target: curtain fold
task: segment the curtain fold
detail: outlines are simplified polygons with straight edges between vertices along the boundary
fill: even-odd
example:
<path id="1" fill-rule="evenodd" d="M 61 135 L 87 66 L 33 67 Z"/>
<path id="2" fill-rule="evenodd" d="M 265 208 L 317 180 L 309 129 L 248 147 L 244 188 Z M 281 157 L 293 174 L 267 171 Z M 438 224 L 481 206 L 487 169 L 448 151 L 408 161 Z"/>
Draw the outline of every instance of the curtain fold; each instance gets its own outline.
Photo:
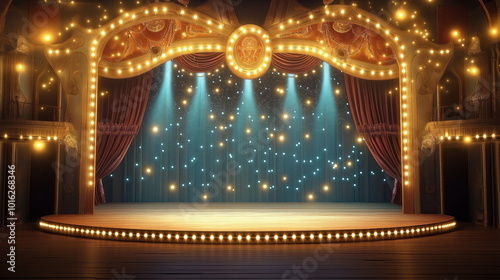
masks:
<path id="1" fill-rule="evenodd" d="M 373 81 L 356 78 L 346 74 L 344 74 L 347 95 L 349 102 L 351 112 L 358 132 L 364 139 L 368 148 L 381 168 L 390 176 L 395 179 L 392 198 L 391 202 L 400 205 L 402 204 L 401 166 L 399 103 L 399 94 L 389 94 L 389 91 L 393 90 L 398 87 L 398 80 L 378 81 Z"/>
<path id="2" fill-rule="evenodd" d="M 321 62 L 321 60 L 315 57 L 301 54 L 285 53 L 277 53 L 273 55 L 272 62 L 272 66 L 279 71 L 294 74 L 302 74 L 314 70 Z M 191 72 L 208 72 L 213 71 L 225 63 L 225 53 L 220 53 L 211 52 L 209 53 L 198 53 L 185 55 L 177 57 L 173 60 L 181 67 Z"/>
<path id="3" fill-rule="evenodd" d="M 207 53 L 197 53 L 179 56 L 174 59 L 175 63 L 179 64 L 183 68 L 191 72 L 196 72 L 194 73 L 203 72 L 210 72 L 215 70 L 225 63 L 225 53 L 209 52 Z"/>
<path id="4" fill-rule="evenodd" d="M 311 71 L 317 67 L 321 62 L 321 60 L 315 57 L 307 55 L 300 54 L 286 53 L 274 53 L 272 60 L 272 66 L 278 70 L 278 71 L 293 74 L 300 74 L 305 73 Z"/>
<path id="5" fill-rule="evenodd" d="M 120 80 L 116 80 L 101 78 L 100 82 L 101 88 L 110 88 L 108 92 L 100 101 L 98 107 L 97 143 L 96 160 L 96 173 L 95 205 L 101 204 L 106 202 L 102 179 L 117 168 L 125 156 L 132 141 L 139 130 L 146 110 L 153 74 L 153 70 L 139 76 L 127 79 Z"/>

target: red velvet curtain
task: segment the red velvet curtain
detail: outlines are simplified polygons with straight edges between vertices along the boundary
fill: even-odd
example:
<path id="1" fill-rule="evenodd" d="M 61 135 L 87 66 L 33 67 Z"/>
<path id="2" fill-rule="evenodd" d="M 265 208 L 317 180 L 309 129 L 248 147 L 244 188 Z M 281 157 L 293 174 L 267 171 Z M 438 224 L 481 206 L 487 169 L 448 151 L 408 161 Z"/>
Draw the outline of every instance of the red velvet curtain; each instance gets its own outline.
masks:
<path id="1" fill-rule="evenodd" d="M 178 64 L 183 68 L 191 72 L 208 72 L 213 71 L 218 68 L 225 63 L 225 53 L 220 53 L 211 52 L 207 53 L 197 53 L 180 56 L 175 58 L 174 61 Z"/>
<path id="2" fill-rule="evenodd" d="M 278 53 L 273 54 L 272 65 L 274 67 L 279 71 L 294 74 L 299 74 L 308 72 L 314 70 L 321 62 L 321 60 L 315 57 L 301 54 L 285 53 Z M 225 53 L 217 53 L 211 52 L 209 53 L 198 53 L 185 55 L 177 57 L 173 60 L 181 67 L 191 72 L 210 72 L 222 66 L 225 62 Z"/>
<path id="3" fill-rule="evenodd" d="M 387 174 L 395 179 L 395 183 L 393 191 L 392 202 L 401 205 L 402 201 L 401 174 L 401 156 L 400 143 L 399 94 L 388 94 L 391 89 L 393 92 L 398 85 L 398 80 L 378 81 L 373 81 L 356 78 L 345 74 L 344 76 L 346 87 L 346 91 L 354 121 L 358 132 L 365 140 L 367 146 L 377 162 L 380 166 Z"/>
<path id="4" fill-rule="evenodd" d="M 276 68 L 278 71 L 293 74 L 298 74 L 305 73 L 314 69 L 323 61 L 315 57 L 306 55 L 289 53 L 274 53 L 272 60 L 272 66 Z"/>
<path id="5" fill-rule="evenodd" d="M 125 156 L 132 141 L 139 130 L 146 110 L 153 74 L 153 71 L 151 71 L 136 77 L 120 80 L 114 80 L 101 78 L 100 85 L 101 89 L 109 88 L 108 92 L 99 100 L 98 113 L 96 172 L 95 204 L 101 204 L 106 202 L 102 180 L 106 176 L 110 174 L 113 170 L 117 168 Z"/>

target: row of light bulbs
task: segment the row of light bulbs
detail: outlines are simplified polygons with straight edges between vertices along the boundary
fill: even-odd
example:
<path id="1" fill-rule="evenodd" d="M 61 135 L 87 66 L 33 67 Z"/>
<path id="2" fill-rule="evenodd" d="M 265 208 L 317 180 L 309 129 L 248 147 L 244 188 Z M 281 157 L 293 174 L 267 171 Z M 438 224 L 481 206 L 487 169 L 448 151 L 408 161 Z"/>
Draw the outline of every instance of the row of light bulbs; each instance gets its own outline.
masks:
<path id="1" fill-rule="evenodd" d="M 477 134 L 474 136 L 464 136 L 460 135 L 450 136 L 452 135 L 441 136 L 438 138 L 442 141 L 446 140 L 450 141 L 454 140 L 458 141 L 462 140 L 465 142 L 471 142 L 475 140 L 497 140 L 497 134 L 494 133 L 490 135 L 485 133 L 481 135 Z"/>
<path id="2" fill-rule="evenodd" d="M 317 56 L 331 63 L 344 70 L 349 70 L 353 72 L 374 77 L 378 76 L 383 77 L 396 78 L 398 73 L 393 69 L 376 71 L 357 67 L 337 58 L 329 53 L 327 49 L 313 46 L 290 45 L 288 46 L 281 45 L 273 47 L 273 51 L 282 52 L 286 51 L 302 53 Z M 226 46 L 207 44 L 199 44 L 195 45 L 183 45 L 168 49 L 169 56 L 177 56 L 198 51 L 225 51 Z M 139 72 L 146 68 L 162 63 L 167 57 L 167 53 L 162 53 L 160 59 L 156 57 L 132 65 L 129 61 L 128 66 L 118 69 L 114 69 L 116 75 L 119 76 L 126 72 Z M 374 29 L 379 30 L 387 35 L 391 34 L 390 28 L 382 28 L 381 24 L 368 17 L 366 19 L 366 23 L 372 23 Z M 104 36 L 109 32 L 113 32 L 116 26 L 126 23 L 120 19 L 117 24 L 111 23 L 106 30 L 102 30 L 99 34 Z M 50 49 L 47 53 L 54 54 L 69 53 L 70 49 L 60 50 L 54 50 Z M 201 18 L 195 13 L 190 17 L 183 8 L 179 13 L 195 20 Z M 124 13 L 125 18 L 136 19 L 136 14 Z M 92 47 L 91 57 L 97 56 L 96 47 Z M 169 10 L 165 6 L 161 9 L 166 15 Z M 333 15 L 326 8 L 322 13 Z M 207 25 L 214 24 L 211 19 L 207 19 Z M 363 16 L 359 14 L 355 17 L 362 21 Z M 339 14 L 344 15 L 347 13 L 343 8 Z M 439 52 L 442 54 L 447 54 L 451 51 L 449 50 Z M 160 9 L 154 8 L 153 13 L 159 13 Z M 147 15 L 151 12 L 147 9 L 142 12 Z M 222 24 L 215 24 L 221 29 L 225 26 Z M 291 20 L 292 23 L 300 24 L 300 20 L 298 21 Z M 393 36 L 395 41 L 399 40 L 398 36 Z M 108 72 L 110 69 L 104 68 L 103 71 Z M 279 28 L 285 28 L 282 24 Z M 404 49 L 404 45 L 400 46 Z"/>
<path id="3" fill-rule="evenodd" d="M 225 232 L 216 234 L 212 233 L 195 233 L 154 231 L 148 232 L 126 231 L 122 230 L 85 227 L 78 227 L 48 222 L 40 220 L 39 225 L 42 230 L 61 234 L 91 238 L 122 240 L 128 240 L 152 242 L 192 242 L 194 243 L 206 241 L 224 243 L 243 242 L 252 243 L 267 242 L 290 243 L 302 242 L 313 243 L 325 243 L 361 241 L 406 238 L 437 234 L 454 230 L 457 224 L 455 221 L 439 223 L 430 225 L 360 231 L 332 230 L 334 231 L 320 232 L 314 231 L 306 233 L 281 232 L 261 234 L 257 233 L 247 234 Z"/>
<path id="4" fill-rule="evenodd" d="M 52 140 L 57 141 L 59 137 L 55 136 L 41 136 L 23 135 L 8 135 L 6 132 L 3 136 L 4 139 L 9 140 L 39 140 L 50 141 Z"/>
<path id="5" fill-rule="evenodd" d="M 402 2 L 399 8 L 393 11 L 394 18 L 400 22 L 405 21 L 410 18 L 413 20 L 416 20 L 417 10 L 410 12 L 406 6 L 408 2 Z M 427 39 L 429 36 L 429 32 L 425 29 L 419 28 L 420 25 L 424 25 L 427 23 L 423 22 L 418 24 L 417 23 L 413 24 L 414 31 L 417 35 L 421 35 L 422 39 Z M 286 24 L 300 24 L 303 20 L 308 18 L 313 19 L 315 18 L 315 15 L 311 14 L 306 17 L 299 19 L 290 19 Z M 106 22 L 109 18 L 107 9 L 103 9 L 103 15 L 99 18 L 98 25 L 101 28 L 101 22 Z M 163 8 L 158 8 L 152 10 L 156 13 L 162 12 L 166 13 L 169 9 L 165 7 Z M 334 16 L 337 14 L 334 12 L 330 12 L 327 5 L 325 6 L 326 14 L 329 15 Z M 75 23 L 71 23 L 64 29 L 67 31 L 75 27 Z M 121 7 L 118 11 L 120 15 L 127 14 L 127 12 Z M 142 5 L 141 1 L 136 1 L 136 5 Z M 200 18 L 195 14 L 193 17 L 194 19 Z M 88 18 L 85 22 L 89 23 L 92 21 Z M 69 4 L 75 4 L 75 1 L 70 1 Z M 358 5 L 353 2 L 352 6 L 356 7 Z M 98 9 L 102 9 L 101 5 L 97 5 Z M 121 5 L 124 3 L 120 0 L 119 4 Z M 408 28 L 408 32 L 412 32 L 412 30 Z M 390 21 L 394 20 L 391 17 Z M 60 0 L 59 3 L 63 3 Z M 369 9 L 372 9 L 371 5 Z M 61 32 L 59 35 L 62 36 Z M 339 14 L 343 14 L 342 12 Z M 380 10 L 383 11 L 384 9 Z M 47 2 L 47 0 L 44 1 Z"/>
<path id="6" fill-rule="evenodd" d="M 309 23 L 326 21 L 325 17 L 330 16 L 338 19 L 361 22 L 382 34 L 393 44 L 393 49 L 396 53 L 399 63 L 399 74 L 395 70 L 378 70 L 364 69 L 345 61 L 340 60 L 323 49 L 314 45 L 310 46 L 289 45 L 275 46 L 276 50 L 289 51 L 317 56 L 343 70 L 358 73 L 362 76 L 374 76 L 378 75 L 382 78 L 391 78 L 400 77 L 401 89 L 401 108 L 403 143 L 403 184 L 409 187 L 409 171 L 410 155 L 409 148 L 410 136 L 409 110 L 407 102 L 408 95 L 408 69 L 406 52 L 407 48 L 389 24 L 379 22 L 368 12 L 365 17 L 355 9 L 341 9 L 338 14 L 331 12 L 328 6 L 323 10 L 316 10 L 317 15 L 309 15 Z M 223 23 L 214 22 L 206 16 L 188 12 L 184 9 L 177 8 L 170 10 L 165 6 L 159 6 L 152 9 L 145 9 L 137 13 L 125 13 L 118 19 L 113 20 L 104 27 L 94 31 L 89 28 L 88 33 L 95 34 L 90 53 L 91 64 L 90 68 L 91 76 L 89 103 L 90 112 L 88 117 L 90 146 L 88 145 L 89 169 L 88 183 L 91 187 L 94 183 L 94 176 L 93 172 L 95 164 L 94 152 L 95 140 L 97 74 L 98 70 L 99 53 L 107 39 L 113 36 L 118 26 L 133 24 L 139 18 L 145 18 L 153 15 L 157 17 L 170 15 L 174 17 L 183 16 L 183 20 L 194 23 L 201 22 L 210 28 L 212 26 L 220 30 L 216 32 L 223 34 L 230 32 Z M 136 65 L 129 64 L 126 68 L 116 70 L 118 74 L 128 71 L 133 72 L 142 69 L 143 65 L 152 64 L 156 65 L 164 62 L 168 55 L 164 54 L 164 59 L 152 58 Z M 188 45 L 172 48 L 168 51 L 173 57 L 179 55 L 192 52 L 197 49 L 209 47 L 206 45 Z M 429 49 L 427 54 L 432 57 L 436 55 L 449 55 L 450 50 L 439 50 Z M 427 64 L 442 67 L 438 58 L 428 59 Z M 305 21 L 291 19 L 291 24 L 295 24 L 298 29 Z M 49 50 L 48 53 L 67 53 L 69 50 Z M 225 52 L 225 47 L 215 44 L 215 48 Z M 274 27 L 281 30 L 285 28 Z M 411 44 L 416 45 L 415 40 Z M 418 54 L 423 50 L 417 50 Z M 280 30 L 275 30 L 277 34 Z M 421 68 L 426 66 L 421 64 Z"/>

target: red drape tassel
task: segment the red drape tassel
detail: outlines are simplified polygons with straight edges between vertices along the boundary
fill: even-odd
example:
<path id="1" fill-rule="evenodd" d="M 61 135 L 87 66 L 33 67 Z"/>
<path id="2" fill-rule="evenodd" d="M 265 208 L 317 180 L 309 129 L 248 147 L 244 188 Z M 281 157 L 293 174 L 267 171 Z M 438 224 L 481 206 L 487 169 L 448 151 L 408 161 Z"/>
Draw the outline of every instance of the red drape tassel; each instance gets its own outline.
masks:
<path id="1" fill-rule="evenodd" d="M 99 103 L 98 114 L 97 146 L 95 204 L 98 205 L 106 202 L 104 189 L 102 179 L 111 173 L 119 166 L 135 136 L 138 132 L 146 110 L 153 74 L 152 70 L 139 76 L 123 80 L 116 80 L 104 79 L 100 82 L 104 87 L 109 86 L 113 88 L 105 98 Z"/>
<path id="2" fill-rule="evenodd" d="M 397 80 L 379 81 L 372 81 L 356 78 L 345 74 L 344 77 L 349 104 L 357 131 L 364 138 L 368 148 L 376 161 L 385 172 L 395 180 L 391 202 L 400 205 L 402 204 L 401 169 L 401 162 L 399 116 L 399 96 L 388 94 L 388 91 L 397 86 Z"/>

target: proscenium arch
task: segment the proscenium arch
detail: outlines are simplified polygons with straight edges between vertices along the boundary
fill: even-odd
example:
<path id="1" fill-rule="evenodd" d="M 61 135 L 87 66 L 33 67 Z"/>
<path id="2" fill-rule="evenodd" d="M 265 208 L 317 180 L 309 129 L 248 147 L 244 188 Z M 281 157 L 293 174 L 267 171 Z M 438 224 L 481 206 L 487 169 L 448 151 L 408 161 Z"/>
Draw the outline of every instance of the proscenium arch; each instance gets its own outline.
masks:
<path id="1" fill-rule="evenodd" d="M 271 53 L 297 53 L 316 57 L 350 75 L 364 79 L 381 80 L 399 78 L 400 88 L 401 168 L 403 191 L 403 213 L 419 213 L 419 180 L 420 150 L 419 143 L 426 124 L 430 120 L 433 94 L 437 83 L 444 72 L 453 52 L 452 45 L 437 45 L 427 41 L 416 35 L 394 27 L 375 15 L 353 6 L 343 5 L 328 5 L 293 17 L 291 21 L 287 18 L 280 22 L 264 27 L 270 36 Z M 76 137 L 80 140 L 79 213 L 93 213 L 95 180 L 96 150 L 98 75 L 114 78 L 124 78 L 136 76 L 181 55 L 204 52 L 226 52 L 226 44 L 230 35 L 239 27 L 239 23 L 222 22 L 198 11 L 172 3 L 156 3 L 146 5 L 125 13 L 97 29 L 76 28 L 71 38 L 64 43 L 47 47 L 47 57 L 61 79 L 66 93 L 72 94 L 70 98 L 79 101 L 73 124 L 81 133 Z M 311 25 L 335 20 L 346 21 L 374 31 L 387 41 L 396 57 L 397 64 L 383 66 L 370 64 L 348 58 L 342 60 L 333 55 L 325 44 L 310 40 L 279 38 L 282 34 Z M 147 54 L 117 63 L 101 62 L 102 53 L 106 43 L 120 32 L 132 26 L 156 19 L 174 19 L 204 27 L 217 36 L 206 38 L 188 39 L 175 42 L 159 56 L 152 58 Z"/>

